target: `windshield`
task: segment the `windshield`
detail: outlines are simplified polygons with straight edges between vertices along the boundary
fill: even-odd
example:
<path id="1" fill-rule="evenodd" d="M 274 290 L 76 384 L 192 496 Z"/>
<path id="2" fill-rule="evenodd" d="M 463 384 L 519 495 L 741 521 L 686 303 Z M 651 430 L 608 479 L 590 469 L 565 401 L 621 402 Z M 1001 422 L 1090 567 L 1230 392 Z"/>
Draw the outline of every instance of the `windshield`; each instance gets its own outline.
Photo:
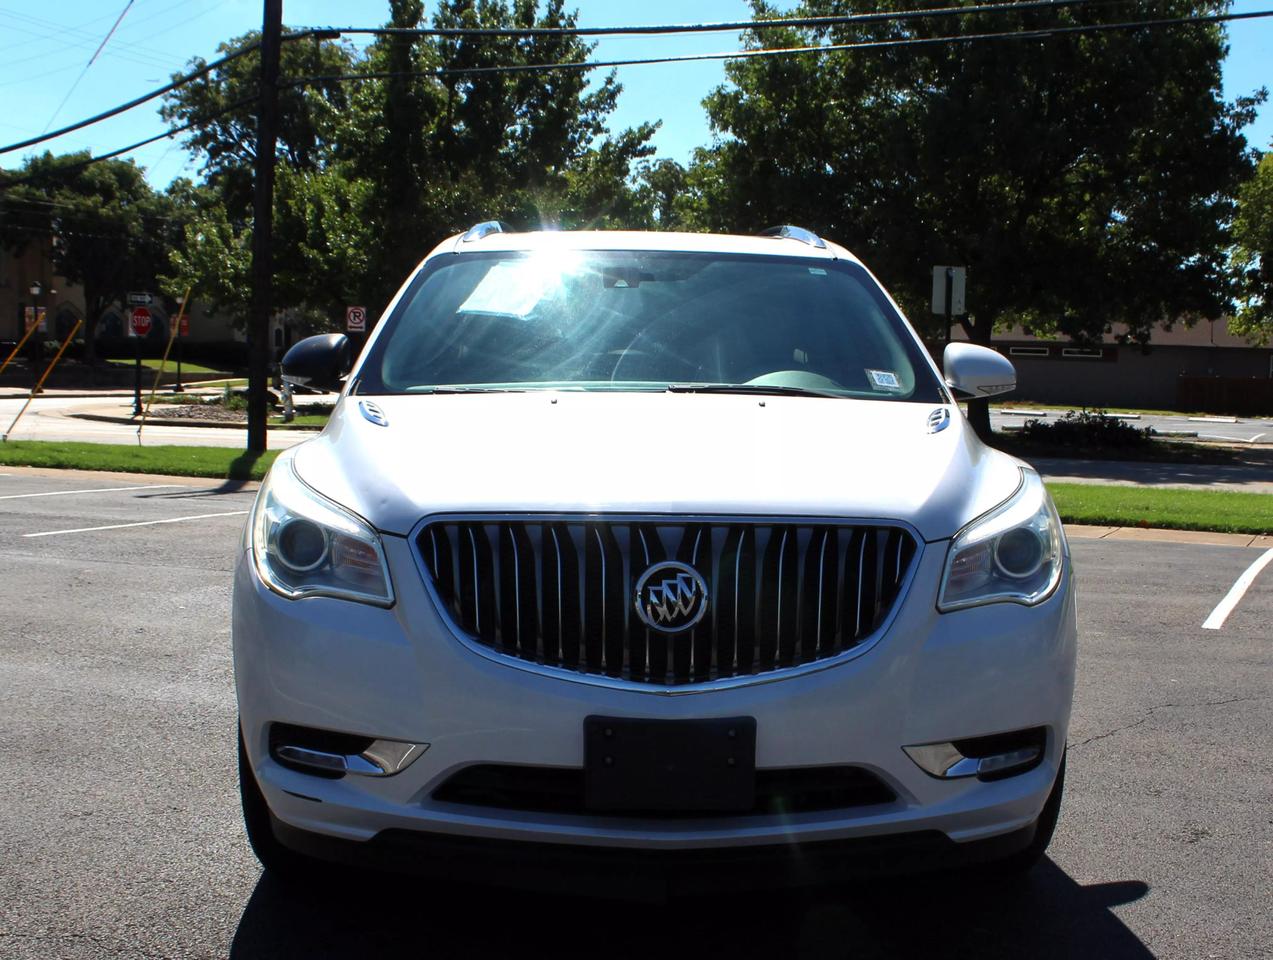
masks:
<path id="1" fill-rule="evenodd" d="M 454 389 L 684 390 L 791 393 L 944 403 L 943 391 L 902 319 L 862 267 L 844 261 L 690 253 L 555 250 L 540 252 L 439 257 L 418 276 L 390 318 L 361 369 L 355 391 L 365 394 L 426 392 Z"/>

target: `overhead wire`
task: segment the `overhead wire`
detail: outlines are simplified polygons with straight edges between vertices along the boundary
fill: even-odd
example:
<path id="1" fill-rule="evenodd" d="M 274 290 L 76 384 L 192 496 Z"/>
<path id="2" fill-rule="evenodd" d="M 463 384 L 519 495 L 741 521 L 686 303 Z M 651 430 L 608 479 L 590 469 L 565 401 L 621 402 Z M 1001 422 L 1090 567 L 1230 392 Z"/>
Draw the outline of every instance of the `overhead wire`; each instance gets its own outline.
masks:
<path id="1" fill-rule="evenodd" d="M 414 28 L 305 28 L 284 34 L 283 42 L 309 37 L 322 38 L 338 37 L 343 34 L 410 34 L 424 36 L 462 37 L 509 36 L 617 36 L 637 34 L 654 35 L 715 32 L 746 29 L 757 30 L 797 26 L 830 26 L 840 24 L 912 19 L 921 17 L 952 16 L 981 12 L 1010 12 L 1022 10 L 1120 2 L 1126 0 L 1014 0 L 1014 2 L 942 7 L 925 10 L 911 10 L 824 17 L 787 18 L 768 20 L 624 27 Z M 244 47 L 198 70 L 175 79 L 172 83 L 105 112 L 40 137 L 0 147 L 0 155 L 31 146 L 66 134 L 131 109 L 191 82 L 230 60 L 256 49 L 259 42 Z M 648 62 L 676 62 L 651 59 Z M 702 59 L 722 59 L 705 55 Z"/>
<path id="2" fill-rule="evenodd" d="M 1273 10 L 1098 24 L 1076 25 L 971 34 L 949 34 L 933 37 L 912 37 L 790 47 L 750 49 L 670 56 L 530 64 L 459 67 L 444 67 L 421 71 L 379 71 L 294 78 L 280 83 L 286 87 L 334 82 L 381 79 L 408 76 L 443 76 L 547 72 L 561 70 L 585 70 L 630 66 L 707 61 L 755 59 L 805 54 L 1007 40 L 1043 39 L 1054 36 L 1202 24 L 1273 17 Z"/>
<path id="3" fill-rule="evenodd" d="M 599 37 L 634 35 L 649 36 L 817 27 L 953 16 L 990 12 L 996 13 L 1076 6 L 1093 6 L 1111 3 L 1127 3 L 1135 0 L 1011 0 L 1007 2 L 837 15 L 678 24 L 583 27 L 335 27 L 311 28 L 328 30 L 342 34 L 391 36 L 404 35 L 447 37 Z"/>
<path id="4" fill-rule="evenodd" d="M 429 71 L 383 71 L 294 78 L 279 82 L 283 87 L 332 82 L 356 81 L 408 76 L 507 74 L 718 60 L 750 59 L 843 51 L 1021 39 L 1044 39 L 1053 36 L 1215 23 L 1273 17 L 1273 10 L 1053 27 L 972 34 L 957 34 L 744 50 L 674 56 L 531 64 L 440 68 Z M 724 24 L 669 25 L 654 27 L 590 28 L 308 28 L 284 35 L 282 39 L 326 38 L 346 32 L 369 33 L 409 33 L 450 36 L 537 35 L 547 31 L 555 35 L 573 33 L 577 35 L 629 34 L 639 32 L 710 32 L 729 29 L 757 30 L 777 26 L 823 26 L 960 13 L 1014 10 L 1109 2 L 1120 0 L 1026 0 L 1020 3 L 986 4 L 970 7 L 951 7 L 920 11 L 740 22 Z M 257 48 L 253 43 L 182 77 L 155 91 L 53 133 L 0 148 L 0 154 L 38 143 L 104 120 L 174 90 Z M 253 96 L 230 105 L 210 115 L 118 149 L 58 169 L 69 170 L 110 159 L 168 137 L 190 130 L 257 99 Z M 35 178 L 0 183 L 0 190 Z"/>
<path id="5" fill-rule="evenodd" d="M 175 79 L 170 83 L 103 112 L 41 136 L 0 147 L 0 154 L 4 154 L 56 138 L 113 117 L 143 104 L 181 87 L 207 74 L 229 62 L 255 50 L 259 47 L 259 43 L 253 43 L 234 51 L 191 72 Z"/>
<path id="6" fill-rule="evenodd" d="M 29 183 L 36 182 L 63 173 L 79 169 L 106 160 L 111 159 L 158 141 L 207 124 L 219 117 L 256 101 L 258 97 L 254 95 L 234 102 L 208 115 L 120 148 L 70 163 L 60 165 L 44 173 L 23 177 L 13 180 L 0 180 L 0 191 Z"/>
<path id="7" fill-rule="evenodd" d="M 259 48 L 261 42 L 255 41 L 229 53 L 214 61 L 206 63 L 198 69 L 177 77 L 170 83 L 103 112 L 54 131 L 1 147 L 0 155 L 51 140 L 118 115 L 199 79 L 222 66 Z M 282 35 L 282 41 L 286 42 L 310 38 L 323 39 L 333 36 L 330 31 L 319 29 L 306 29 Z"/>
<path id="8" fill-rule="evenodd" d="M 94 52 L 85 65 L 46 123 L 41 133 L 46 133 L 86 74 L 117 30 L 127 13 L 132 7 L 135 0 L 127 0 L 125 6 Z"/>

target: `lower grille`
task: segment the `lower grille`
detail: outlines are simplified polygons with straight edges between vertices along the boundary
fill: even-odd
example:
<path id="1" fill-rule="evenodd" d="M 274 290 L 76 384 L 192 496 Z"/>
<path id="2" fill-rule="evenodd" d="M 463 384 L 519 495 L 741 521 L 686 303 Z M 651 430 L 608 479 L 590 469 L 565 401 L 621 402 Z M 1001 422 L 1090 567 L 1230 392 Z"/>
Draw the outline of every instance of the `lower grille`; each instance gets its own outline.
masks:
<path id="1" fill-rule="evenodd" d="M 589 813 L 584 802 L 584 770 L 573 768 L 556 768 L 498 764 L 479 764 L 459 770 L 434 791 L 433 799 L 444 802 L 522 811 L 567 814 Z M 867 770 L 850 766 L 815 767 L 761 770 L 756 771 L 756 804 L 750 812 L 717 814 L 699 811 L 683 814 L 660 812 L 649 814 L 604 814 L 666 818 L 792 814 L 891 803 L 897 796 L 884 782 Z"/>
<path id="2" fill-rule="evenodd" d="M 474 642 L 510 657 L 556 668 L 636 682 L 674 686 L 777 671 L 840 655 L 864 642 L 880 627 L 898 601 L 918 545 L 903 526 L 805 522 L 671 521 L 660 519 L 543 518 L 494 519 L 442 518 L 423 527 L 416 542 L 425 571 L 453 624 Z M 644 572 L 666 560 L 692 567 L 706 588 L 706 615 L 681 632 L 671 633 L 645 625 L 637 614 L 635 590 Z"/>

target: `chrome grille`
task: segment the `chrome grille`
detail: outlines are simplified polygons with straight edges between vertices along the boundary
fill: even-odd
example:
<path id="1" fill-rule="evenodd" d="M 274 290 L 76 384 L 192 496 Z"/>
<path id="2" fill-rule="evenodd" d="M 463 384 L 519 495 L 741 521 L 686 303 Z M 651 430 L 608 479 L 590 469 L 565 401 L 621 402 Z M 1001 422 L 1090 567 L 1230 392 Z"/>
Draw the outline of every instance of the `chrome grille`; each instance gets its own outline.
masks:
<path id="1" fill-rule="evenodd" d="M 861 644 L 879 628 L 898 600 L 917 548 L 913 536 L 901 526 L 818 522 L 674 521 L 657 518 L 535 517 L 501 518 L 441 518 L 424 526 L 416 539 L 420 559 L 440 602 L 458 630 L 474 642 L 506 656 L 541 665 L 633 682 L 673 686 L 768 673 L 839 655 Z M 673 635 L 646 628 L 634 612 L 634 588 L 644 569 L 666 559 L 694 566 L 708 584 L 710 604 L 705 618 L 690 630 Z"/>

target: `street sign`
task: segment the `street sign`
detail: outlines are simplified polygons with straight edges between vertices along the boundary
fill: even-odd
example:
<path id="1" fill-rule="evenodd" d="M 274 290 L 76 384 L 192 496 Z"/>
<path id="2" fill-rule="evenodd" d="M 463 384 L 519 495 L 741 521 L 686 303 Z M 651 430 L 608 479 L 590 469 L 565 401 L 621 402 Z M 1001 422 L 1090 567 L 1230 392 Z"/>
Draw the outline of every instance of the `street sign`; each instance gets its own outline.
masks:
<path id="1" fill-rule="evenodd" d="M 967 313 L 965 292 L 967 268 L 951 266 L 933 266 L 932 313 L 940 315 L 960 316 Z M 948 288 L 950 292 L 948 304 L 947 295 Z"/>
<path id="2" fill-rule="evenodd" d="M 38 327 L 39 332 L 47 332 L 47 307 L 39 306 L 41 307 L 26 307 L 24 311 L 25 331 L 30 331 L 34 328 Z"/>
<path id="3" fill-rule="evenodd" d="M 149 306 L 153 304 L 154 300 L 154 296 L 147 292 L 128 292 L 126 298 L 127 304 L 134 306 Z"/>
<path id="4" fill-rule="evenodd" d="M 190 323 L 189 315 L 184 313 L 180 315 L 179 324 L 179 328 L 178 337 L 189 337 Z"/>
<path id="5" fill-rule="evenodd" d="M 352 332 L 365 332 L 366 328 L 366 308 L 362 306 L 349 306 L 346 311 L 347 331 Z"/>
<path id="6" fill-rule="evenodd" d="M 137 306 L 132 309 L 130 319 L 130 335 L 136 337 L 145 337 L 150 333 L 152 326 L 152 317 L 149 309 L 144 306 Z"/>

